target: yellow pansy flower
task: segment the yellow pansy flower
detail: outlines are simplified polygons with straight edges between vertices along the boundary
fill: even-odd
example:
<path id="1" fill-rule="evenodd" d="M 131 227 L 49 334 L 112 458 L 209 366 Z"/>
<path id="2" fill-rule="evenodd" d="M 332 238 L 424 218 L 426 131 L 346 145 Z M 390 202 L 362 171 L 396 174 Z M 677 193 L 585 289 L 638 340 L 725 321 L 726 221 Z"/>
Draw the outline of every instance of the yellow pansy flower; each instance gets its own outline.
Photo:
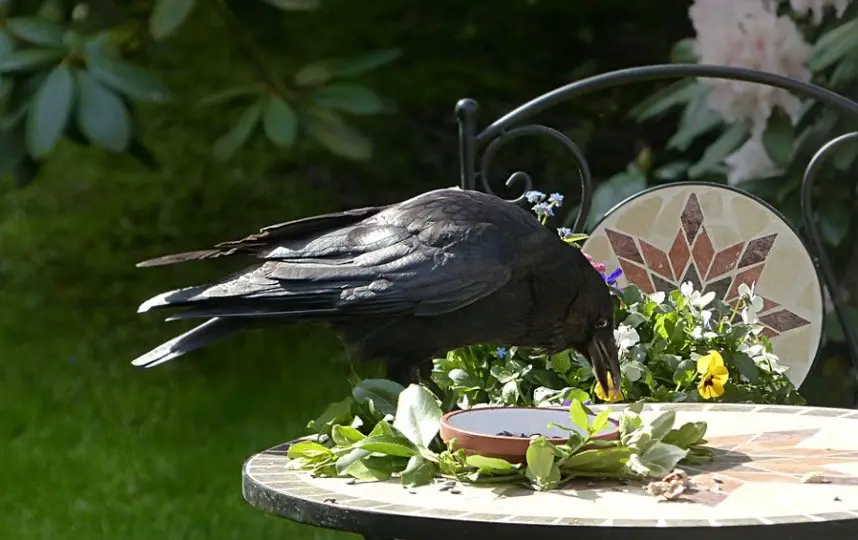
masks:
<path id="1" fill-rule="evenodd" d="M 598 398 L 603 401 L 610 402 L 616 402 L 621 401 L 624 397 L 619 389 L 615 390 L 612 388 L 609 395 L 606 394 L 601 385 L 597 381 L 595 387 L 595 393 Z M 613 383 L 612 378 L 610 374 L 608 374 L 608 384 L 613 387 Z"/>
<path id="2" fill-rule="evenodd" d="M 724 394 L 724 386 L 728 379 L 729 374 L 722 357 L 718 352 L 713 350 L 706 355 L 699 357 L 697 361 L 697 370 L 701 377 L 698 387 L 698 391 L 701 397 L 705 399 L 712 399 L 720 396 Z"/>

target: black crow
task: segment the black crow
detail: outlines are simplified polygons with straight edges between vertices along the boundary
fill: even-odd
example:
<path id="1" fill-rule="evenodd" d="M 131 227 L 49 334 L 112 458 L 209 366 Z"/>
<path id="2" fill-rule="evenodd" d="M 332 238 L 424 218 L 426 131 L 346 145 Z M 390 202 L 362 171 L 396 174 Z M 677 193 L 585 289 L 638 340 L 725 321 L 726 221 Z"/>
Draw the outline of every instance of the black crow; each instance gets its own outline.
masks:
<path id="1" fill-rule="evenodd" d="M 606 390 L 620 381 L 617 346 L 614 337 L 614 305 L 608 286 L 580 250 L 569 245 L 528 211 L 494 195 L 456 188 L 433 190 L 397 204 L 337 212 L 269 226 L 245 238 L 216 245 L 213 249 L 169 255 L 139 263 L 139 268 L 247 254 L 264 262 L 215 282 L 166 292 L 144 302 L 137 312 L 171 308 L 186 308 L 166 320 L 208 319 L 200 325 L 132 361 L 135 366 L 154 366 L 206 345 L 216 338 L 252 326 L 289 321 L 314 321 L 332 324 L 359 359 L 385 361 L 389 378 L 402 382 L 429 382 L 433 358 L 452 349 L 475 344 L 531 347 L 554 353 L 573 348 L 588 359 L 601 386 Z"/>

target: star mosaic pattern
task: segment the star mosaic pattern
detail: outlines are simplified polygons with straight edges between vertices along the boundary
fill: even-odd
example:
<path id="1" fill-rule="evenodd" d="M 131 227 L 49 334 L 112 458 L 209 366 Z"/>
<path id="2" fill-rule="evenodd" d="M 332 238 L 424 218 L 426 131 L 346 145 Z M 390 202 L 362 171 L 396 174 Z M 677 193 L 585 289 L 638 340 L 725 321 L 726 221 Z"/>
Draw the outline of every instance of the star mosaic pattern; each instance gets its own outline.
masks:
<path id="1" fill-rule="evenodd" d="M 682 283 L 691 282 L 697 290 L 715 292 L 717 298 L 729 303 L 739 299 L 738 287 L 743 284 L 751 286 L 759 279 L 765 267 L 767 258 L 778 237 L 777 232 L 739 242 L 716 251 L 706 229 L 705 218 L 696 193 L 691 193 L 688 197 L 677 224 L 677 231 L 671 245 L 661 248 L 640 237 L 634 237 L 610 228 L 605 228 L 605 233 L 627 281 L 647 293 L 677 289 Z M 809 321 L 782 306 L 774 299 L 763 297 L 764 307 L 758 315 L 761 323 L 765 325 L 764 334 L 770 337 L 798 328 L 809 325 Z"/>

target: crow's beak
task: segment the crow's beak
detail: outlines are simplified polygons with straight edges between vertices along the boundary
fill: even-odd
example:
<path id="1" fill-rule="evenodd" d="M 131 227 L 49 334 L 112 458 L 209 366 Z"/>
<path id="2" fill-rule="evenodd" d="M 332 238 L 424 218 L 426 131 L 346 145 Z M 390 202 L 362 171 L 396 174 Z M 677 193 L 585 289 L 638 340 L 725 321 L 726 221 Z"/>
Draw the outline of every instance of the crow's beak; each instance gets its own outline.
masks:
<path id="1" fill-rule="evenodd" d="M 612 389 L 619 393 L 619 385 L 621 378 L 617 346 L 612 332 L 604 332 L 593 336 L 587 344 L 587 352 L 595 377 L 606 394 L 610 394 Z M 611 381 L 610 385 L 608 379 L 609 373 Z"/>

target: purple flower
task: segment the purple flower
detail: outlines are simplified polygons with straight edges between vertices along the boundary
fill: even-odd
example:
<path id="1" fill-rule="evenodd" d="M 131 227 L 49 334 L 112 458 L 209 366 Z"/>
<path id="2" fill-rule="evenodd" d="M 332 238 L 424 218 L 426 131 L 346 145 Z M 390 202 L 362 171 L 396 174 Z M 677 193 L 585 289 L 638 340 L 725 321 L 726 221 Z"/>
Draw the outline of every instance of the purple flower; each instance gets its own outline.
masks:
<path id="1" fill-rule="evenodd" d="M 623 274 L 622 269 L 618 267 L 614 271 L 609 274 L 602 273 L 603 278 L 606 284 L 610 285 L 614 285 L 620 276 Z"/>
<path id="2" fill-rule="evenodd" d="M 508 355 L 508 351 L 506 348 L 502 347 L 498 347 L 495 352 L 497 356 L 499 359 L 503 359 L 507 357 Z"/>
<path id="3" fill-rule="evenodd" d="M 545 202 L 540 202 L 533 206 L 532 210 L 536 213 L 537 216 L 542 217 L 553 216 L 554 214 L 553 210 L 550 204 Z"/>
<path id="4" fill-rule="evenodd" d="M 543 200 L 546 195 L 540 191 L 532 190 L 526 192 L 524 196 L 529 203 L 533 204 L 539 202 Z"/>
<path id="5" fill-rule="evenodd" d="M 564 227 L 557 229 L 558 235 L 563 239 L 565 239 L 573 235 L 571 229 Z"/>
<path id="6" fill-rule="evenodd" d="M 564 200 L 564 196 L 562 194 L 558 193 L 552 193 L 548 198 L 548 202 L 553 204 L 558 207 L 562 206 Z"/>

